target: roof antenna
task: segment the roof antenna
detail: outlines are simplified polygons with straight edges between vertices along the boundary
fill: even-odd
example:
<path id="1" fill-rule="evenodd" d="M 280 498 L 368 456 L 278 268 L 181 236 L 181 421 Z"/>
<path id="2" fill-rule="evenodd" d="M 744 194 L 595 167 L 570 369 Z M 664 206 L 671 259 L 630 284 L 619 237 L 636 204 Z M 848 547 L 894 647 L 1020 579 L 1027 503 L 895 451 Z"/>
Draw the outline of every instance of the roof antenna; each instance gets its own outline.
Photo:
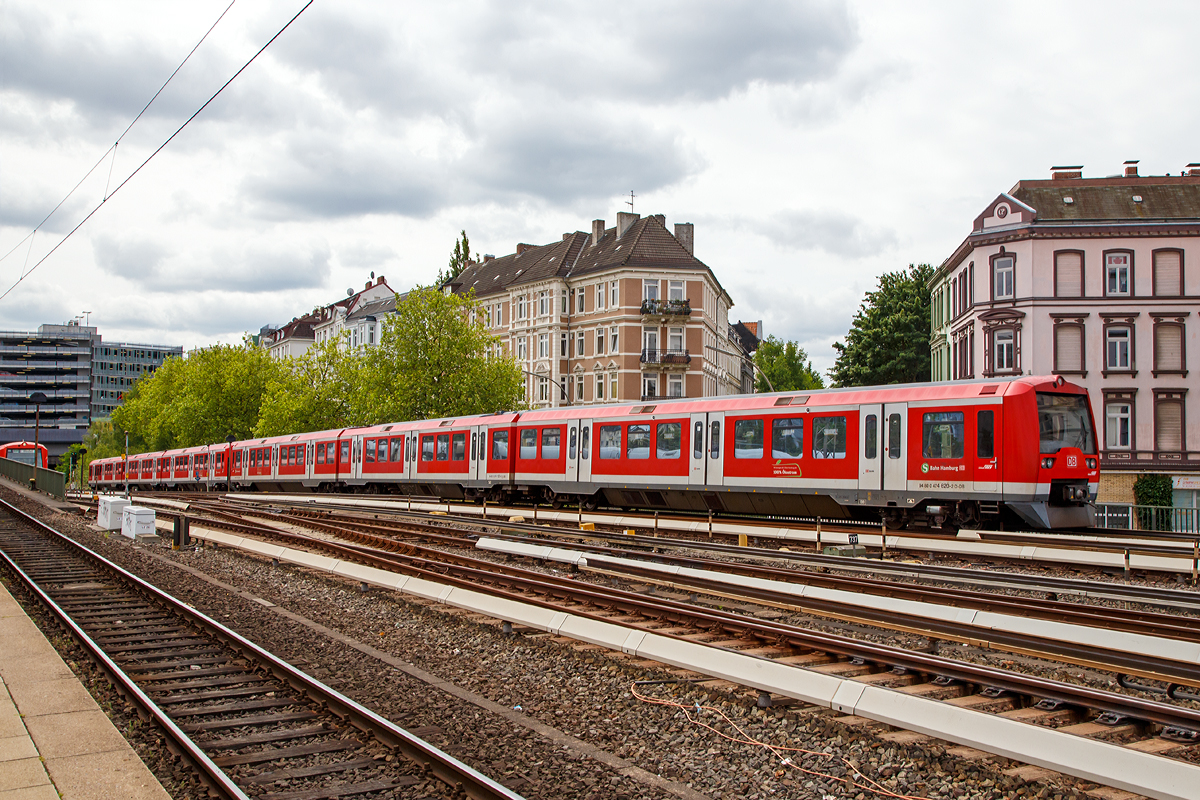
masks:
<path id="1" fill-rule="evenodd" d="M 631 189 L 630 196 L 631 200 L 626 202 L 625 204 L 629 205 L 632 213 L 634 208 L 634 200 L 635 194 Z"/>

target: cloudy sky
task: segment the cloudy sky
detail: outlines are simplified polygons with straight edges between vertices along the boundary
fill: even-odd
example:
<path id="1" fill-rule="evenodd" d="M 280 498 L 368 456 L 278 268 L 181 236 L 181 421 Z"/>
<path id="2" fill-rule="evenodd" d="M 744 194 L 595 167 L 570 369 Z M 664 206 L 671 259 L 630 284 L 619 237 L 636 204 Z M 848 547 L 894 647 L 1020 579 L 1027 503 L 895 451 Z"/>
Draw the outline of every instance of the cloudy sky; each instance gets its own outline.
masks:
<path id="1" fill-rule="evenodd" d="M 1022 178 L 1044 178 L 1055 163 L 1083 164 L 1086 177 L 1117 173 L 1125 159 L 1140 159 L 1143 174 L 1176 173 L 1200 156 L 1200 4 L 1164 3 L 676 2 L 634 4 L 481 2 L 393 3 L 319 0 L 156 157 L 48 257 L 49 252 L 304 5 L 303 0 L 238 0 L 157 100 L 107 157 L 101 158 L 230 2 L 0 2 L 0 257 L 0 329 L 27 329 L 89 313 L 106 339 L 196 346 L 231 340 L 338 298 L 376 272 L 398 291 L 435 278 L 464 227 L 477 253 L 510 254 L 518 242 L 548 243 L 601 217 L 612 223 L 632 189 L 637 212 L 696 223 L 696 255 L 710 265 L 735 301 L 734 318 L 764 321 L 766 332 L 800 341 L 824 370 L 858 303 L 879 274 L 915 262 L 940 263 L 958 245 L 984 204 Z M 94 165 L 75 193 L 29 238 L 30 233 Z"/>

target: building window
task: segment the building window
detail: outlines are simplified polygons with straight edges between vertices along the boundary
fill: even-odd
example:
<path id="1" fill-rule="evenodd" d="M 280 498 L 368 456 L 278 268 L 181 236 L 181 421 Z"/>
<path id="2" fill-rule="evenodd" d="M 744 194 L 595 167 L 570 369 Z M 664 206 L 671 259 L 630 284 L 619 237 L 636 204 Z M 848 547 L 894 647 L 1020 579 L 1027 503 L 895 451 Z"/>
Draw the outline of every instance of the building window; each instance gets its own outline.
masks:
<path id="1" fill-rule="evenodd" d="M 580 374 L 576 376 L 576 401 L 584 401 L 584 376 Z"/>
<path id="2" fill-rule="evenodd" d="M 648 300 L 655 300 L 659 299 L 659 280 L 643 280 L 643 301 Z"/>
<path id="3" fill-rule="evenodd" d="M 569 307 L 568 304 L 569 300 L 567 292 L 564 290 L 561 295 L 561 313 L 566 315 L 569 311 Z"/>
<path id="4" fill-rule="evenodd" d="M 651 355 L 655 354 L 658 348 L 657 339 L 658 333 L 658 329 L 654 327 L 645 327 L 643 330 L 643 349 L 646 353 Z"/>
<path id="5" fill-rule="evenodd" d="M 585 312 L 585 292 L 581 289 L 576 292 L 577 304 L 577 313 L 581 314 Z"/>
<path id="6" fill-rule="evenodd" d="M 604 327 L 598 327 L 596 330 L 596 356 L 600 355 L 604 353 L 606 341 L 606 331 Z"/>
<path id="7" fill-rule="evenodd" d="M 1111 402 L 1106 404 L 1106 449 L 1113 450 L 1126 450 L 1131 449 L 1132 415 L 1132 407 L 1130 403 L 1124 402 Z"/>
<path id="8" fill-rule="evenodd" d="M 596 309 L 598 310 L 604 308 L 605 302 L 605 286 L 603 282 L 596 284 Z"/>
<path id="9" fill-rule="evenodd" d="M 683 301 L 685 298 L 685 285 L 684 281 L 669 281 L 668 299 L 672 301 Z"/>
<path id="10" fill-rule="evenodd" d="M 585 353 L 585 335 L 583 331 L 579 331 L 577 334 L 577 351 L 576 355 L 582 357 Z"/>
<path id="11" fill-rule="evenodd" d="M 1153 253 L 1153 292 L 1155 296 L 1179 296 L 1183 293 L 1182 276 L 1183 253 L 1179 250 L 1158 250 Z"/>
<path id="12" fill-rule="evenodd" d="M 526 344 L 526 337 L 519 337 L 517 340 L 517 361 L 523 361 L 527 359 Z"/>
<path id="13" fill-rule="evenodd" d="M 596 400 L 600 401 L 604 400 L 605 388 L 604 374 L 597 372 L 595 378 Z"/>
<path id="14" fill-rule="evenodd" d="M 1186 374 L 1184 352 L 1184 326 L 1180 324 L 1167 322 L 1159 322 L 1154 327 L 1154 367 L 1155 375 L 1162 372 Z"/>
<path id="15" fill-rule="evenodd" d="M 1132 275 L 1132 254 L 1127 252 L 1113 252 L 1105 254 L 1105 296 L 1127 296 L 1131 295 Z"/>
<path id="16" fill-rule="evenodd" d="M 538 358 L 548 358 L 548 334 L 540 334 L 538 338 Z"/>
<path id="17" fill-rule="evenodd" d="M 568 357 L 569 353 L 569 342 L 567 333 L 562 333 L 560 336 L 560 357 Z"/>
<path id="18" fill-rule="evenodd" d="M 610 281 L 610 306 L 614 308 L 619 307 L 619 285 L 618 281 Z"/>
<path id="19" fill-rule="evenodd" d="M 538 312 L 539 316 L 547 316 L 549 313 L 549 304 L 550 300 L 547 291 L 540 291 L 538 298 Z"/>
<path id="20" fill-rule="evenodd" d="M 526 297 L 522 295 L 517 296 L 516 319 L 523 320 L 526 318 Z"/>
<path id="21" fill-rule="evenodd" d="M 668 376 L 668 397 L 676 398 L 680 398 L 684 396 L 683 391 L 683 376 L 675 374 Z"/>
<path id="22" fill-rule="evenodd" d="M 1005 255 L 994 258 L 992 263 L 994 278 L 993 285 L 994 289 L 993 300 L 1011 300 L 1015 297 L 1014 270 L 1015 258 L 1010 255 Z"/>
<path id="23" fill-rule="evenodd" d="M 549 397 L 549 383 L 547 377 L 538 377 L 538 402 L 547 402 Z"/>
<path id="24" fill-rule="evenodd" d="M 643 399 L 650 398 L 658 397 L 658 376 L 654 374 L 643 374 L 642 391 Z"/>
<path id="25" fill-rule="evenodd" d="M 618 376 L 616 372 L 610 372 L 610 386 L 609 397 L 610 401 L 616 401 L 618 398 Z"/>
<path id="26" fill-rule="evenodd" d="M 1055 373 L 1084 373 L 1084 345 L 1083 326 L 1074 324 L 1061 324 L 1054 327 L 1055 346 L 1054 355 Z"/>
<path id="27" fill-rule="evenodd" d="M 1084 297 L 1083 280 L 1083 254 L 1078 251 L 1063 251 L 1055 254 L 1055 297 Z"/>
<path id="28" fill-rule="evenodd" d="M 1181 452 L 1185 449 L 1184 432 L 1184 392 L 1176 390 L 1159 391 L 1155 395 L 1155 450 L 1162 452 Z"/>
<path id="29" fill-rule="evenodd" d="M 1106 330 L 1106 369 L 1111 370 L 1131 370 L 1131 348 L 1132 330 L 1127 327 L 1111 327 Z"/>
<path id="30" fill-rule="evenodd" d="M 993 372 L 1012 372 L 1015 368 L 1015 333 L 1011 328 L 994 331 L 993 338 Z"/>
<path id="31" fill-rule="evenodd" d="M 669 333 L 668 344 L 670 350 L 679 352 L 684 349 L 683 343 L 684 339 L 683 327 L 668 328 Z"/>
<path id="32" fill-rule="evenodd" d="M 619 352 L 619 328 L 614 326 L 610 328 L 610 333 L 611 343 L 610 352 L 615 354 Z"/>

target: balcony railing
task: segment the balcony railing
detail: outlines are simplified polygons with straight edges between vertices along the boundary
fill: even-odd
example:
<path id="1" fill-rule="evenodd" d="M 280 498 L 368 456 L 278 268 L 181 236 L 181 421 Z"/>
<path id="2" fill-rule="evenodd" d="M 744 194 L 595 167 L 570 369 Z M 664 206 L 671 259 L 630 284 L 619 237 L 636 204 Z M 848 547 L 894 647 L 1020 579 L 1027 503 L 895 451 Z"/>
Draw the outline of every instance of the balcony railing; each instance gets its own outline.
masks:
<path id="1" fill-rule="evenodd" d="M 640 397 L 643 402 L 661 401 L 667 400 L 683 399 L 685 395 L 670 395 L 648 394 L 644 394 Z"/>
<path id="2" fill-rule="evenodd" d="M 688 365 L 692 361 L 688 349 L 664 349 L 645 348 L 641 351 L 640 362 L 644 364 L 675 365 Z"/>
<path id="3" fill-rule="evenodd" d="M 666 316 L 690 316 L 691 312 L 690 301 L 686 300 L 644 299 L 641 308 L 641 315 Z"/>

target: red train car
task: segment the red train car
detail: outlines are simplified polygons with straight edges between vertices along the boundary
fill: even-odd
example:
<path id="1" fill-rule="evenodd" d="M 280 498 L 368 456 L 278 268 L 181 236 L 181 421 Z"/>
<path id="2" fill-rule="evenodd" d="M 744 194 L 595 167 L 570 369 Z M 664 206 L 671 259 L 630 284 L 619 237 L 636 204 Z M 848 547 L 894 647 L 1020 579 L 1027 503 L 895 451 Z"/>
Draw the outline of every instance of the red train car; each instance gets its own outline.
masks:
<path id="1" fill-rule="evenodd" d="M 46 446 L 25 441 L 0 444 L 0 458 L 5 458 L 33 466 L 39 466 L 48 470 L 48 451 Z"/>
<path id="2" fill-rule="evenodd" d="M 1052 376 L 872 387 L 571 407 L 335 430 L 148 455 L 154 459 L 185 459 L 187 478 L 178 485 L 289 490 L 335 490 L 394 491 L 468 500 L 520 500 L 611 507 L 882 520 L 891 526 L 979 527 L 984 521 L 1006 519 L 1039 528 L 1090 526 L 1099 475 L 1094 423 L 1085 389 Z M 94 481 L 121 483 L 120 464 L 93 462 Z M 211 454 L 231 451 L 235 475 L 227 477 Z M 145 470 L 130 474 L 142 485 Z M 164 485 L 158 475 L 144 485 Z"/>

